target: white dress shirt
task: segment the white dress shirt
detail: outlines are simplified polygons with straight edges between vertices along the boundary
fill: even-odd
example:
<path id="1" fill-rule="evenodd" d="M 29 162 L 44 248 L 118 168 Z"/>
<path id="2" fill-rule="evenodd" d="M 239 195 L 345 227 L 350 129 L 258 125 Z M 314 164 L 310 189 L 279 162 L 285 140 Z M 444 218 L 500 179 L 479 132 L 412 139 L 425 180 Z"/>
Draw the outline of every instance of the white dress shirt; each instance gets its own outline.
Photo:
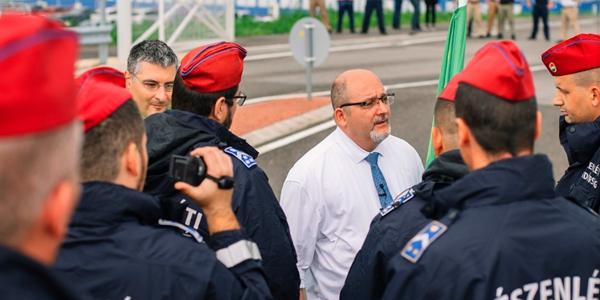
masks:
<path id="1" fill-rule="evenodd" d="M 358 146 L 342 131 L 338 128 L 302 157 L 291 169 L 283 185 L 281 196 L 281 205 L 286 215 L 298 258 L 298 266 L 301 282 L 301 288 L 307 288 L 308 299 L 338 299 L 349 269 L 367 234 L 371 220 L 380 210 L 380 201 L 374 185 L 369 163 L 365 159 L 369 153 Z M 421 181 L 423 167 L 420 157 L 413 147 L 403 140 L 389 135 L 374 151 L 380 153 L 378 164 L 384 176 L 393 200 L 406 189 Z M 314 278 L 314 287 L 305 286 L 308 270 Z"/>

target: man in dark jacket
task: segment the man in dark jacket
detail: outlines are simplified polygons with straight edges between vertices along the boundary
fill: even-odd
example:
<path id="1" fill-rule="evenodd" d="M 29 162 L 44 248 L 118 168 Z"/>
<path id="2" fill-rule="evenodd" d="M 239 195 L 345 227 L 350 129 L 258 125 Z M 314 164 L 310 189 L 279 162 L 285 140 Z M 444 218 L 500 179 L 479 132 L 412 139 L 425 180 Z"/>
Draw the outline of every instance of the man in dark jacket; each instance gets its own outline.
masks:
<path id="1" fill-rule="evenodd" d="M 395 199 L 390 206 L 381 210 L 380 214 L 373 219 L 369 232 L 361 249 L 358 253 L 349 272 L 340 296 L 341 299 L 380 299 L 384 291 L 388 267 L 391 260 L 415 233 L 434 218 L 441 216 L 445 213 L 444 209 L 432 202 L 432 193 L 448 186 L 468 172 L 467 166 L 463 162 L 458 150 L 454 106 L 454 99 L 457 86 L 456 80 L 452 80 L 447 85 L 438 98 L 434 111 L 435 126 L 432 132 L 432 141 L 437 159 L 433 161 L 423 175 L 423 181 L 409 189 Z"/>
<path id="2" fill-rule="evenodd" d="M 546 41 L 550 41 L 550 31 L 548 22 L 549 14 L 549 6 L 553 5 L 551 1 L 547 0 L 526 0 L 526 5 L 532 9 L 532 13 L 533 25 L 531 33 L 529 40 L 536 40 L 537 36 L 539 21 L 541 17 L 543 27 L 543 31 L 544 35 Z"/>
<path id="3" fill-rule="evenodd" d="M 559 135 L 560 141 L 567 155 L 569 166 L 565 173 L 556 186 L 557 194 L 566 197 L 571 198 L 597 212 L 600 212 L 600 191 L 598 187 L 600 179 L 600 35 L 594 34 L 580 34 L 552 47 L 542 54 L 542 60 L 554 78 L 557 91 L 554 100 L 554 105 L 560 108 L 561 113 L 559 129 Z"/>
<path id="4" fill-rule="evenodd" d="M 30 299 L 76 299 L 78 295 L 65 286 L 47 267 L 53 263 L 58 249 L 67 230 L 68 221 L 79 197 L 78 170 L 81 141 L 81 127 L 76 118 L 75 83 L 73 79 L 74 65 L 77 54 L 77 37 L 75 33 L 63 29 L 59 23 L 39 16 L 13 15 L 7 13 L 0 16 L 0 84 L 1 94 L 0 103 L 0 298 L 13 300 Z"/>
<path id="5" fill-rule="evenodd" d="M 597 217 L 572 201 L 555 196 L 551 163 L 545 155 L 533 154 L 534 139 L 539 136 L 541 129 L 541 115 L 537 110 L 532 77 L 529 66 L 521 52 L 512 41 L 491 42 L 479 50 L 466 68 L 459 76 L 455 102 L 460 152 L 471 172 L 448 187 L 433 194 L 433 199 L 449 209 L 440 220 L 433 220 L 407 242 L 390 263 L 389 279 L 382 299 L 549 299 L 577 299 L 598 294 L 600 255 L 600 226 Z"/>
<path id="6" fill-rule="evenodd" d="M 235 185 L 232 206 L 235 213 L 242 226 L 251 238 L 257 243 L 263 258 L 263 266 L 271 292 L 276 299 L 298 299 L 299 277 L 296 267 L 296 254 L 292 243 L 286 218 L 268 182 L 268 178 L 255 161 L 258 153 L 254 148 L 228 130 L 236 110 L 242 104 L 246 97 L 239 89 L 246 51 L 238 43 L 220 42 L 192 50 L 184 57 L 175 80 L 173 95 L 173 110 L 146 118 L 145 123 L 148 136 L 149 168 L 145 188 L 145 192 L 158 196 L 162 201 L 169 218 L 198 230 L 204 237 L 208 236 L 206 222 L 202 211 L 173 188 L 173 182 L 167 173 L 171 154 L 185 155 L 195 148 L 202 146 L 217 146 L 233 158 Z"/>
<path id="7" fill-rule="evenodd" d="M 211 235 L 204 241 L 198 233 L 178 223 L 161 219 L 160 199 L 142 193 L 147 166 L 146 137 L 142 118 L 137 107 L 124 87 L 125 80 L 121 72 L 106 67 L 89 70 L 79 77 L 78 107 L 80 117 L 84 122 L 86 132 L 82 158 L 83 196 L 70 224 L 68 236 L 61 248 L 55 267 L 68 280 L 88 292 L 96 299 L 272 299 L 262 272 L 259 252 L 256 244 L 246 238 L 231 208 L 232 186 L 222 185 L 217 182 L 232 179 L 232 159 L 215 148 L 203 148 L 192 151 L 190 155 L 202 157 L 206 164 L 207 177 L 196 187 L 178 181 L 175 186 L 203 208 Z M 193 239 L 180 235 L 179 228 L 184 228 Z"/>

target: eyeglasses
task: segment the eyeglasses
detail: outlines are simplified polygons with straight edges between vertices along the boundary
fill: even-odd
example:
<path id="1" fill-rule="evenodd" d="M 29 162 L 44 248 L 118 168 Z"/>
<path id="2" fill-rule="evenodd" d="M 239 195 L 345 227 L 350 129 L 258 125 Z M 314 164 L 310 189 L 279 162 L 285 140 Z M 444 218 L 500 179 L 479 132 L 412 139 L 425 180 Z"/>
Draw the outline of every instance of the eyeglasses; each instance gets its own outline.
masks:
<path id="1" fill-rule="evenodd" d="M 236 101 L 238 105 L 238 106 L 242 106 L 245 102 L 247 98 L 247 94 L 246 96 L 243 92 L 240 92 L 240 94 L 236 96 L 233 96 L 232 99 Z"/>
<path id="2" fill-rule="evenodd" d="M 352 102 L 343 104 L 338 107 L 341 108 L 348 106 L 359 106 L 362 108 L 369 109 L 375 106 L 379 101 L 384 104 L 386 105 L 390 105 L 394 103 L 395 97 L 395 93 L 386 93 L 379 97 L 368 99 L 364 101 L 358 102 Z"/>
<path id="3" fill-rule="evenodd" d="M 172 92 L 173 90 L 174 83 L 172 82 L 168 82 L 161 85 L 161 84 L 153 80 L 141 80 L 134 74 L 130 74 L 141 83 L 147 91 L 152 92 L 156 92 L 161 88 L 159 87 L 163 86 L 166 92 Z"/>

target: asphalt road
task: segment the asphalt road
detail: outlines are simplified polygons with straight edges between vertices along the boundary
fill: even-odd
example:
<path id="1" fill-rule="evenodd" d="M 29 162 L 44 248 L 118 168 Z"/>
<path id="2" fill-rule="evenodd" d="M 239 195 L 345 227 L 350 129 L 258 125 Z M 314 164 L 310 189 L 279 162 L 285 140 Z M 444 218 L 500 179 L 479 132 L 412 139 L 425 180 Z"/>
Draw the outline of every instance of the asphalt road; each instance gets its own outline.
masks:
<path id="1" fill-rule="evenodd" d="M 338 51 L 331 54 L 323 65 L 314 71 L 315 91 L 327 90 L 335 77 L 344 70 L 355 68 L 367 68 L 379 75 L 385 85 L 414 82 L 437 79 L 444 45 L 443 38 L 445 31 L 437 31 L 418 35 L 409 38 L 406 34 L 398 36 L 397 45 L 384 46 L 361 50 Z M 555 178 L 559 178 L 568 164 L 558 141 L 558 110 L 551 105 L 554 92 L 553 80 L 541 66 L 540 54 L 552 45 L 552 42 L 546 42 L 540 34 L 536 42 L 527 40 L 529 32 L 528 22 L 520 24 L 521 29 L 517 31 L 517 42 L 523 51 L 531 66 L 540 71 L 534 72 L 534 77 L 539 108 L 543 115 L 543 130 L 541 138 L 536 142 L 536 152 L 547 154 L 553 162 Z M 434 85 L 395 90 L 397 100 L 392 106 L 391 126 L 393 135 L 403 138 L 412 145 L 425 161 L 436 89 Z M 300 92 L 304 91 L 304 70 L 290 57 L 247 61 L 242 88 L 248 95 L 261 96 Z M 258 162 L 268 175 L 274 191 L 279 196 L 282 184 L 289 170 L 300 157 L 330 133 L 334 129 L 328 129 L 260 156 Z M 488 40 L 470 39 L 467 43 L 467 60 Z M 423 39 L 441 37 L 440 41 L 418 43 L 413 45 L 403 46 L 400 41 Z M 597 32 L 595 22 L 589 22 L 582 25 L 582 31 Z M 558 28 L 553 26 L 551 35 L 558 36 Z M 387 40 L 395 38 L 383 37 Z M 357 36 L 358 39 L 366 37 Z"/>

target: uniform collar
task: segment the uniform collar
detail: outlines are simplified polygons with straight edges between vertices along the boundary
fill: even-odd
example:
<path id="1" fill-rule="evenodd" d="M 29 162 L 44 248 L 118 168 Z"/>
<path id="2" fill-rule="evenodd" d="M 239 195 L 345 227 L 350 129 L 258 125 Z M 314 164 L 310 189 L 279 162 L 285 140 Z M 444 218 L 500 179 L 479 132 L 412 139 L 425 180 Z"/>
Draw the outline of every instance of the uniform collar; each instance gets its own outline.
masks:
<path id="1" fill-rule="evenodd" d="M 468 168 L 465 164 L 460 154 L 460 150 L 453 150 L 442 153 L 439 157 L 432 161 L 422 177 L 423 181 L 448 182 L 452 182 L 468 174 Z"/>
<path id="2" fill-rule="evenodd" d="M 7 297 L 16 296 L 9 291 L 16 291 L 27 288 L 29 292 L 27 295 L 34 296 L 43 297 L 43 299 L 61 299 L 65 300 L 74 299 L 88 299 L 88 295 L 82 295 L 81 291 L 76 288 L 70 287 L 62 278 L 58 276 L 50 269 L 29 257 L 4 246 L 0 246 L 0 267 L 3 271 L 0 274 L 0 283 L 7 285 L 3 287 L 9 290 Z M 3 289 L 4 293 L 8 290 Z"/>
<path id="3" fill-rule="evenodd" d="M 438 201 L 435 197 L 435 192 L 447 187 L 456 181 L 468 174 L 468 168 L 464 163 L 459 150 L 452 150 L 443 153 L 431 163 L 424 173 L 422 178 L 422 182 L 413 187 L 416 196 L 423 200 L 426 204 L 422 207 L 421 211 L 425 216 L 431 219 L 437 219 L 444 215 L 447 211 L 446 205 Z"/>
<path id="4" fill-rule="evenodd" d="M 370 152 L 366 151 L 359 146 L 338 127 L 337 127 L 333 134 L 337 137 L 338 144 L 354 163 L 357 164 L 364 160 Z M 387 143 L 389 136 L 385 140 L 380 143 L 372 152 L 376 152 L 380 153 L 380 156 L 384 157 Z"/>
<path id="5" fill-rule="evenodd" d="M 241 138 L 234 134 L 221 124 L 207 117 L 184 111 L 178 110 L 170 110 L 165 113 L 173 116 L 183 124 L 198 129 L 214 134 L 218 138 L 219 142 L 223 142 L 226 146 L 230 146 L 242 151 L 256 159 L 259 153 L 256 149 L 246 142 L 246 140 Z"/>
<path id="6" fill-rule="evenodd" d="M 600 118 L 598 118 L 592 122 L 576 124 L 568 124 L 561 115 L 559 123 L 559 133 L 560 141 L 567 155 L 570 165 L 577 162 L 582 163 L 587 163 L 600 147 Z"/>
<path id="7" fill-rule="evenodd" d="M 161 215 L 160 202 L 158 198 L 128 188 L 123 186 L 107 182 L 92 181 L 84 183 L 82 196 L 78 207 L 72 219 L 71 223 L 75 225 L 110 226 L 115 225 L 127 220 L 136 220 L 146 224 L 157 224 Z"/>
<path id="8" fill-rule="evenodd" d="M 554 186 L 555 182 L 552 173 L 552 166 L 547 156 L 539 154 L 512 158 L 497 161 L 484 168 L 472 172 L 448 187 L 436 194 L 436 200 L 448 207 L 458 208 L 482 206 L 507 203 L 525 200 L 555 198 Z"/>

